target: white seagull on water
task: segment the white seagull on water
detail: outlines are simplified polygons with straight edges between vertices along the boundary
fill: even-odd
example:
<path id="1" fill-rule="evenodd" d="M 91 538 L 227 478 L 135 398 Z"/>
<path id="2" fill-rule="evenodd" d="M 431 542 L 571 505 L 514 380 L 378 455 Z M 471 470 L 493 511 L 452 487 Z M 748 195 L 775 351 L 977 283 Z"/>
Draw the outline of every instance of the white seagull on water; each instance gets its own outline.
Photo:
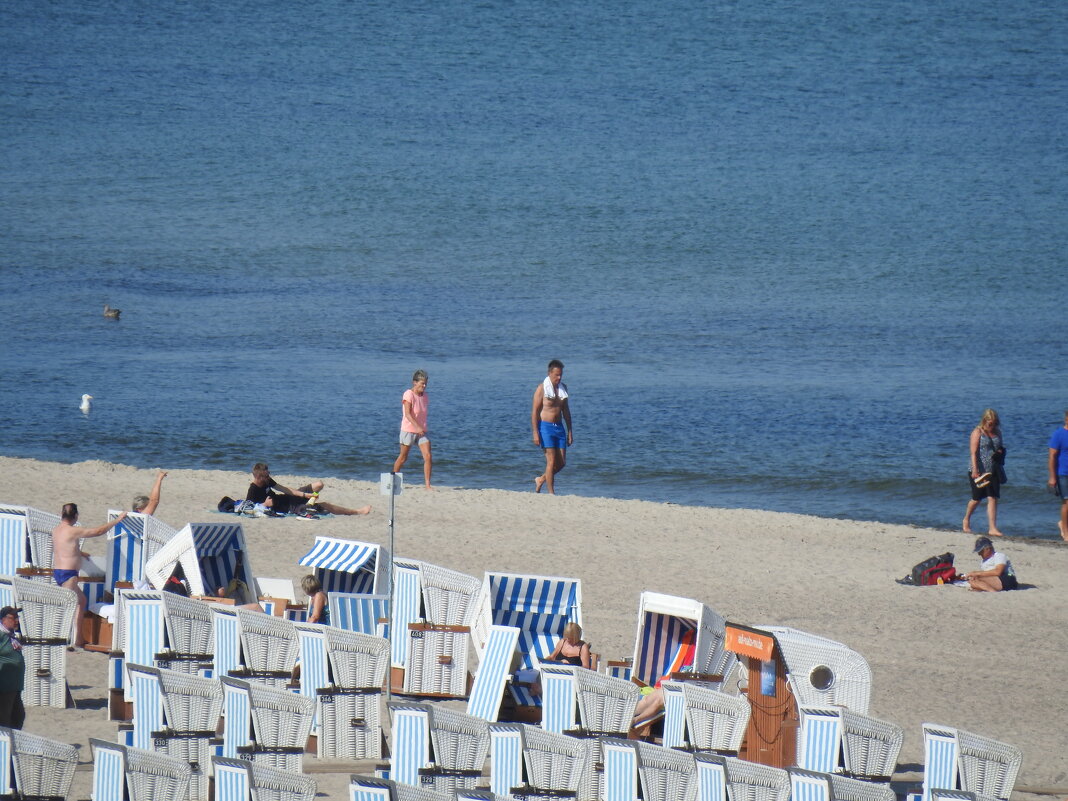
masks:
<path id="1" fill-rule="evenodd" d="M 87 415 L 90 413 L 92 404 L 91 403 L 93 396 L 89 394 L 83 394 L 81 400 L 80 409 L 82 413 Z"/>

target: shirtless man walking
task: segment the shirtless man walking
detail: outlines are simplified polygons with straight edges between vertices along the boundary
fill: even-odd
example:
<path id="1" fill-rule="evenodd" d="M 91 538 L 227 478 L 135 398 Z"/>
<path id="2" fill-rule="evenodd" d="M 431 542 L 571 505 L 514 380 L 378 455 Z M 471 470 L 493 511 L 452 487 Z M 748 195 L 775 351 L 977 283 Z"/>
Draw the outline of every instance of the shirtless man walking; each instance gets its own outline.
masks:
<path id="1" fill-rule="evenodd" d="M 535 491 L 540 493 L 544 485 L 549 494 L 554 494 L 554 477 L 566 465 L 566 448 L 573 444 L 572 424 L 566 385 L 561 381 L 564 367 L 562 362 L 555 359 L 549 362 L 547 378 L 534 391 L 531 417 L 533 442 L 544 450 L 546 463 L 545 472 L 535 478 Z"/>
<path id="2" fill-rule="evenodd" d="M 75 592 L 78 602 L 74 624 L 74 647 L 79 648 L 85 647 L 82 635 L 82 622 L 87 604 L 87 599 L 78 584 L 78 576 L 82 566 L 83 553 L 79 547 L 79 539 L 97 537 L 105 534 L 125 519 L 127 513 L 123 512 L 109 522 L 96 528 L 88 529 L 77 527 L 79 513 L 76 503 L 64 504 L 61 515 L 61 523 L 52 530 L 53 556 L 53 577 L 57 584 Z"/>

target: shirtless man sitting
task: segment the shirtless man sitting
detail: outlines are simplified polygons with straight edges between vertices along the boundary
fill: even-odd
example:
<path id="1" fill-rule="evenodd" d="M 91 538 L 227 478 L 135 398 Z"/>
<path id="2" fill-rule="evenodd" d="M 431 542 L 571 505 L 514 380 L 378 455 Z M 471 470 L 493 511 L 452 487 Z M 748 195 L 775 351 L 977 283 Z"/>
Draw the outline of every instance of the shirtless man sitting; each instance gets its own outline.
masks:
<path id="1" fill-rule="evenodd" d="M 544 485 L 549 494 L 554 494 L 554 477 L 566 465 L 566 448 L 573 444 L 572 424 L 566 385 L 562 382 L 563 362 L 554 359 L 548 363 L 548 376 L 534 391 L 531 418 L 533 442 L 544 450 L 546 463 L 545 472 L 535 478 L 535 490 L 540 493 Z"/>
<path id="2" fill-rule="evenodd" d="M 53 576 L 57 584 L 75 592 L 78 602 L 74 624 L 75 648 L 84 648 L 84 640 L 82 636 L 82 622 L 88 601 L 77 582 L 84 554 L 79 547 L 79 539 L 97 537 L 105 534 L 125 519 L 127 513 L 123 512 L 110 522 L 92 529 L 86 529 L 76 526 L 79 514 L 76 503 L 64 504 L 61 515 L 61 522 L 52 530 L 53 558 Z"/>

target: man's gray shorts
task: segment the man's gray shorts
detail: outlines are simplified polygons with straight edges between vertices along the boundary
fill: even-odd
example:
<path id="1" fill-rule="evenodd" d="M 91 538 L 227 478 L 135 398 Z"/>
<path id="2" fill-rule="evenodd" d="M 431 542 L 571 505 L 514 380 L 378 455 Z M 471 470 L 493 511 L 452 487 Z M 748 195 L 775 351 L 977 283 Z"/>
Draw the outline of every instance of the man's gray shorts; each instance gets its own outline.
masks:
<path id="1" fill-rule="evenodd" d="M 412 446 L 417 444 L 430 443 L 429 437 L 426 433 L 422 434 L 417 434 L 413 432 L 401 431 L 400 434 L 399 441 L 400 445 Z"/>

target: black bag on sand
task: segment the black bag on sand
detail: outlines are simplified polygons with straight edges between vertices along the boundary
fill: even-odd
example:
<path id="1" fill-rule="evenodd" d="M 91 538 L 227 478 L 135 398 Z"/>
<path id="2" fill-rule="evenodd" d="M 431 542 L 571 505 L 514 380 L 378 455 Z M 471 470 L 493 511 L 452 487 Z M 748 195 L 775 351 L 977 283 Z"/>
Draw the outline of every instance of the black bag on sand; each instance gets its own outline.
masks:
<path id="1" fill-rule="evenodd" d="M 953 581 L 956 574 L 954 566 L 954 554 L 949 551 L 941 555 L 931 557 L 917 564 L 912 570 L 910 574 L 897 581 L 901 584 L 919 586 L 928 586 L 937 585 L 939 577 L 945 582 Z"/>
<path id="2" fill-rule="evenodd" d="M 231 513 L 235 511 L 236 501 L 228 496 L 224 496 L 219 502 L 217 507 L 219 512 Z"/>

